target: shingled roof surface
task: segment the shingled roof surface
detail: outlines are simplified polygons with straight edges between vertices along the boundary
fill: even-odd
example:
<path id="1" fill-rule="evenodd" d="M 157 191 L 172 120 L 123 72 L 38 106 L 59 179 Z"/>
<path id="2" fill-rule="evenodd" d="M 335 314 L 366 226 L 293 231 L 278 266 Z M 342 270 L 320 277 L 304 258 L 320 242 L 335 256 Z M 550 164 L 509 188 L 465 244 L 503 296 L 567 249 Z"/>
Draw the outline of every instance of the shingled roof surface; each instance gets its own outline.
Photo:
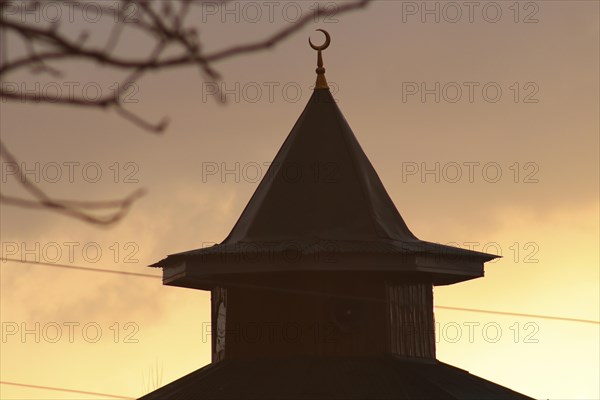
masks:
<path id="1" fill-rule="evenodd" d="M 208 365 L 141 398 L 140 400 L 259 400 L 306 400 L 310 399 L 333 400 L 433 399 L 437 400 L 456 399 L 486 400 L 490 399 L 523 400 L 531 398 L 471 374 L 458 368 L 436 361 L 413 361 L 393 356 L 375 357 L 278 358 L 226 360 Z"/>

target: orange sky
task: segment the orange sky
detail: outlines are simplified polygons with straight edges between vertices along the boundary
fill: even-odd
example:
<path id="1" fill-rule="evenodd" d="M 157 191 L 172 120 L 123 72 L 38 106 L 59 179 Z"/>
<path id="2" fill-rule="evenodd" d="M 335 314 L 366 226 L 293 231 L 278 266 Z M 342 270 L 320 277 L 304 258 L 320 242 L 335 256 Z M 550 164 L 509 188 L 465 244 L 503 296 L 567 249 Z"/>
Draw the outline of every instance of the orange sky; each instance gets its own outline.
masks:
<path id="1" fill-rule="evenodd" d="M 440 3 L 440 23 L 418 13 L 437 2 L 375 1 L 368 9 L 311 25 L 272 50 L 217 63 L 230 104 L 216 104 L 211 88 L 192 67 L 145 76 L 128 107 L 155 122 L 167 115 L 172 123 L 164 136 L 149 135 L 111 112 L 0 102 L 2 138 L 29 169 L 39 168 L 40 185 L 58 198 L 117 199 L 143 186 L 148 192 L 122 223 L 105 230 L 52 213 L 1 206 L 2 256 L 159 275 L 159 271 L 144 267 L 169 254 L 220 241 L 227 235 L 256 187 L 256 170 L 263 174 L 311 95 L 316 57 L 306 42 L 313 29 L 324 28 L 332 34 L 332 45 L 324 54 L 327 76 L 341 109 L 409 227 L 421 239 L 503 254 L 503 259 L 486 265 L 486 278 L 435 289 L 436 305 L 599 320 L 599 3 L 594 1 L 543 1 L 518 3 L 516 16 L 514 1 L 495 3 L 502 13 L 495 24 L 491 2 L 479 2 L 470 20 L 463 2 Z M 209 293 L 162 286 L 158 279 L 96 273 L 1 262 L 1 317 L 3 333 L 19 328 L 19 332 L 1 339 L 0 380 L 136 397 L 144 394 L 149 369 L 161 365 L 163 385 L 210 362 L 210 345 L 201 332 L 210 321 Z M 599 399 L 599 324 L 464 312 L 438 308 L 438 359 L 538 399 Z M 277 2 L 271 16 L 265 2 L 254 2 L 264 13 L 258 18 L 243 2 L 230 14 L 195 11 L 207 51 L 258 39 L 288 25 L 294 9 L 309 13 L 312 2 Z M 64 67 L 71 73 L 64 81 L 107 88 L 123 76 L 72 62 Z M 1 399 L 93 399 L 102 397 L 0 385 Z M 133 34 L 123 40 L 116 51 L 126 55 L 143 54 L 148 44 Z M 50 86 L 51 79 L 19 73 L 6 80 L 30 88 Z M 3 168 L 2 190 L 17 195 L 21 191 Z M 10 38 L 8 52 L 17 56 L 23 49 Z M 40 323 L 40 341 L 32 333 L 21 337 L 22 328 L 33 330 Z M 217 175 L 206 175 L 207 165 L 218 166 Z M 77 32 L 81 20 L 62 27 Z M 95 24 L 98 35 L 106 34 L 106 26 Z M 457 6 L 464 15 L 453 23 Z M 60 165 L 61 177 L 55 180 L 55 165 Z M 53 342 L 57 325 L 63 334 Z M 68 178 L 68 165 L 73 165 L 73 179 Z M 422 98 L 422 89 L 434 90 Z M 96 170 L 103 174 L 94 183 Z M 98 326 L 103 334 L 94 339 Z"/>

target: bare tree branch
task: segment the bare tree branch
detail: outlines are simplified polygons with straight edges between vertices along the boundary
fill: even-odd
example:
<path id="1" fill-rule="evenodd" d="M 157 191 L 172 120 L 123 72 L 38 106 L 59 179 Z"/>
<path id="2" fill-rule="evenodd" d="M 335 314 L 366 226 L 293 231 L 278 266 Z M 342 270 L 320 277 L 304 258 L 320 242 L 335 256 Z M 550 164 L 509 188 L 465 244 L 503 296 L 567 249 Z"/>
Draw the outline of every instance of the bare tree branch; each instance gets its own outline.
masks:
<path id="1" fill-rule="evenodd" d="M 28 199 L 5 195 L 0 192 L 0 202 L 10 205 L 33 209 L 50 209 L 86 222 L 101 225 L 111 225 L 122 219 L 128 212 L 133 203 L 146 193 L 142 188 L 134 192 L 125 198 L 120 200 L 98 201 L 84 201 L 62 200 L 53 199 L 38 186 L 30 181 L 22 170 L 18 161 L 8 149 L 2 141 L 0 141 L 0 158 L 13 165 L 18 178 L 16 180 L 23 188 L 33 196 L 33 199 Z M 110 213 L 104 216 L 96 216 L 83 210 L 94 210 L 109 211 Z"/>
<path id="2" fill-rule="evenodd" d="M 51 104 L 113 110 L 120 116 L 146 131 L 157 134 L 165 131 L 169 119 L 163 118 L 154 124 L 124 108 L 124 98 L 128 89 L 150 71 L 160 71 L 176 67 L 196 66 L 205 79 L 220 80 L 221 76 L 213 67 L 213 63 L 237 56 L 261 51 L 272 48 L 323 15 L 324 9 L 317 8 L 284 28 L 277 30 L 265 39 L 222 49 L 211 53 L 204 53 L 198 27 L 184 22 L 192 6 L 206 4 L 200 0 L 174 0 L 166 2 L 154 2 L 147 0 L 123 0 L 107 3 L 94 3 L 104 17 L 112 17 L 114 24 L 109 32 L 108 39 L 102 47 L 94 47 L 87 42 L 91 33 L 84 29 L 77 37 L 70 37 L 60 32 L 60 20 L 46 25 L 25 22 L 21 19 L 9 17 L 7 11 L 10 7 L 12 15 L 39 9 L 42 3 L 34 0 L 24 0 L 18 1 L 0 0 L 0 33 L 2 45 L 0 64 L 0 100 L 5 101 Z M 57 98 L 45 93 L 38 94 L 8 87 L 2 83 L 9 74 L 27 70 L 33 74 L 48 74 L 53 77 L 63 76 L 64 72 L 50 63 L 68 60 L 84 61 L 120 72 L 126 73 L 115 92 L 95 99 L 80 97 Z M 16 159 L 0 140 L 0 158 L 17 165 L 18 182 L 34 199 L 25 199 L 0 193 L 0 203 L 27 208 L 50 209 L 93 224 L 108 225 L 119 221 L 144 191 L 137 191 L 121 200 L 87 202 L 53 199 L 39 187 L 25 178 Z M 146 35 L 154 44 L 150 52 L 142 57 L 125 57 L 113 54 L 129 26 Z M 9 61 L 6 36 L 9 31 L 15 34 L 24 42 L 25 54 Z M 335 8 L 336 17 L 350 11 L 365 8 L 372 0 L 347 1 Z M 112 209 L 113 213 L 100 217 L 90 214 L 90 209 L 107 211 Z M 71 6 L 81 9 L 85 8 L 85 2 L 71 2 Z M 221 0 L 221 6 L 230 0 Z"/>

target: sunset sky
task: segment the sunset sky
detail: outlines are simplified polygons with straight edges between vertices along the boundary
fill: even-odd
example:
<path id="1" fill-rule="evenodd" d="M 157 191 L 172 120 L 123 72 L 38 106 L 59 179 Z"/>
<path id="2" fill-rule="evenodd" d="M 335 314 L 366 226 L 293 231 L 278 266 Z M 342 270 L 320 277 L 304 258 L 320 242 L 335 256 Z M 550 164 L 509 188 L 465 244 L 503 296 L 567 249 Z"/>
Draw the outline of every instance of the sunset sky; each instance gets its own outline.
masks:
<path id="1" fill-rule="evenodd" d="M 171 124 L 163 135 L 150 134 L 110 111 L 4 101 L 0 103 L 1 138 L 44 189 L 57 198 L 85 200 L 119 199 L 142 187 L 148 192 L 117 225 L 105 229 L 53 212 L 0 205 L 1 257 L 159 275 L 162 271 L 145 267 L 173 253 L 203 247 L 225 239 L 310 97 L 317 57 L 306 41 L 322 42 L 318 27 L 330 31 L 332 45 L 323 53 L 326 75 L 338 104 L 409 228 L 420 239 L 503 255 L 501 259 L 486 264 L 486 277 L 434 290 L 438 359 L 529 396 L 546 399 L 600 399 L 599 250 L 599 89 L 600 7 L 597 1 L 474 2 L 472 10 L 462 2 L 376 1 L 362 10 L 318 20 L 269 50 L 224 60 L 213 65 L 223 76 L 222 82 L 207 82 L 195 67 L 176 68 L 144 76 L 126 107 L 153 123 L 167 116 Z M 0 261 L 2 334 L 0 365 L 1 382 L 71 389 L 136 398 L 157 387 L 147 387 L 149 370 L 161 370 L 163 385 L 210 363 L 210 338 L 203 333 L 210 322 L 210 292 L 164 286 L 159 279 Z M 263 39 L 311 11 L 315 1 L 285 2 L 232 2 L 228 12 L 213 2 L 195 8 L 188 21 L 198 28 L 206 52 Z M 125 75 L 72 60 L 59 66 L 68 73 L 61 79 L 27 73 L 8 74 L 2 84 L 34 90 L 74 87 L 75 93 L 92 85 L 108 92 Z M 100 399 L 104 397 L 0 384 L 0 399 Z M 126 30 L 116 50 L 124 57 L 148 54 L 150 45 L 144 36 Z M 2 159 L 2 193 L 24 195 Z M 444 306 L 568 318 L 575 321 L 460 311 Z M 111 24 L 91 24 L 92 42 L 104 43 Z M 6 36 L 8 58 L 24 53 L 21 39 Z M 76 35 L 87 24 L 77 15 L 59 28 Z M 218 103 L 215 86 L 227 93 L 227 105 Z"/>

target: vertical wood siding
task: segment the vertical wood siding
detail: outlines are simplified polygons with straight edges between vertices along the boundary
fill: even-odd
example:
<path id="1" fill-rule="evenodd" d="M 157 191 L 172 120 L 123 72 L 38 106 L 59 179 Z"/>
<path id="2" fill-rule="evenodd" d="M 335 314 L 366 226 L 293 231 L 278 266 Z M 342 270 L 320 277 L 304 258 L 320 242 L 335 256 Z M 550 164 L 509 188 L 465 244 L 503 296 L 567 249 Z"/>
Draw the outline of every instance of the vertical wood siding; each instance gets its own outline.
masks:
<path id="1" fill-rule="evenodd" d="M 389 320 L 389 344 L 391 353 L 407 357 L 435 358 L 435 330 L 433 311 L 433 292 L 431 284 L 413 283 L 415 284 L 388 284 L 386 288 L 387 296 L 387 305 Z"/>

